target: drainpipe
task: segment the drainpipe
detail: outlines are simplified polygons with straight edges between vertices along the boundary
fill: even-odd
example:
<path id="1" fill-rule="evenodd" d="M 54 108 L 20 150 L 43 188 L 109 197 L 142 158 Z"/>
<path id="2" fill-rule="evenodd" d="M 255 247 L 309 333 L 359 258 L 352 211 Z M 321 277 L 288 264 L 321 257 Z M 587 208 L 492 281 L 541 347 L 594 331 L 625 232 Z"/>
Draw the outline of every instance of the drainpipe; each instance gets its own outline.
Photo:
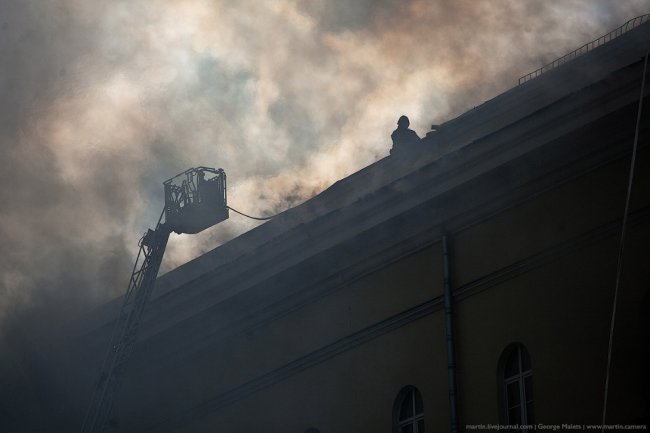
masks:
<path id="1" fill-rule="evenodd" d="M 450 279 L 450 259 L 447 235 L 443 235 L 442 240 L 444 273 L 443 274 L 445 319 L 448 367 L 448 381 L 450 412 L 450 429 L 451 433 L 458 433 L 458 428 L 457 399 L 456 392 L 456 374 L 453 323 L 452 294 Z"/>

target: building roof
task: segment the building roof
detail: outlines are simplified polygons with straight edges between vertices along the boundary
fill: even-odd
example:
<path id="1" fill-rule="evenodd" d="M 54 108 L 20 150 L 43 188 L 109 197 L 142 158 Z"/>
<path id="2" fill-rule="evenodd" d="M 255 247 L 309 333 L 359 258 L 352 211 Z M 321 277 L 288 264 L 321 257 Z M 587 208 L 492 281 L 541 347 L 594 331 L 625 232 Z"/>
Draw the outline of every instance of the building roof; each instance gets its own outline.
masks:
<path id="1" fill-rule="evenodd" d="M 527 155 L 563 136 L 634 101 L 638 96 L 633 73 L 625 69 L 638 63 L 650 48 L 650 21 L 606 44 L 522 84 L 441 125 L 423 139 L 421 148 L 386 157 L 338 182 L 314 197 L 240 236 L 158 278 L 155 291 L 146 312 L 139 340 L 157 346 L 156 340 L 179 326 L 198 332 L 197 340 L 184 339 L 184 344 L 190 345 L 236 326 L 243 326 L 252 314 L 260 321 L 281 313 L 280 303 L 289 309 L 329 284 L 337 284 L 360 273 L 369 272 L 377 260 L 393 260 L 440 236 L 431 230 L 433 219 L 443 229 L 471 223 L 476 207 L 487 213 L 496 211 L 484 201 L 468 202 L 474 192 L 468 191 L 462 204 L 456 203 L 454 197 L 468 182 Z M 93 315 L 92 335 L 107 334 L 122 302 L 119 297 Z M 603 107 L 598 107 L 598 99 L 609 92 L 618 94 Z M 574 159 L 586 158 L 588 150 L 575 150 Z M 505 181 L 494 186 L 515 189 Z M 586 104 L 593 104 L 589 111 L 581 110 Z M 93 338 L 97 346 L 105 342 L 101 339 Z M 182 351 L 179 345 L 169 350 Z M 551 171 L 556 167 L 547 166 L 544 170 Z M 356 261 L 348 262 L 351 253 Z"/>

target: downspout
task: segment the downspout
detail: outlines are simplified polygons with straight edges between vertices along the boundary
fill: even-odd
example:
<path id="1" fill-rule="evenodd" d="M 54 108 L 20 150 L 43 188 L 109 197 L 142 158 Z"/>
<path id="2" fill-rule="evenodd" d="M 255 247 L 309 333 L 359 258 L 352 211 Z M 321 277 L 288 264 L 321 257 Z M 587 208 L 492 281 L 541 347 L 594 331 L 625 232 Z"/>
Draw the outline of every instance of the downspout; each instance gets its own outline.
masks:
<path id="1" fill-rule="evenodd" d="M 456 392 L 456 374 L 453 323 L 452 293 L 450 281 L 450 259 L 447 235 L 443 235 L 442 240 L 444 273 L 443 274 L 444 296 L 445 321 L 448 365 L 448 381 L 450 412 L 450 433 L 458 433 L 457 397 Z"/>

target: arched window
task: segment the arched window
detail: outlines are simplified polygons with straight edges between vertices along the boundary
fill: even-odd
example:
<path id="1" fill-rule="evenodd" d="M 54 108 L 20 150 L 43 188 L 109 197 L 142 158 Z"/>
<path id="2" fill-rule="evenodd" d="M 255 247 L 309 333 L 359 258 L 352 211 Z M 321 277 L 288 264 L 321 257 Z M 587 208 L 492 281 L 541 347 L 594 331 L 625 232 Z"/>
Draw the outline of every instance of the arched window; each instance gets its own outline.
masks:
<path id="1" fill-rule="evenodd" d="M 394 404 L 393 415 L 393 430 L 397 433 L 424 433 L 424 418 L 422 397 L 419 391 L 414 386 L 407 386 L 401 390 L 396 399 Z"/>
<path id="2" fill-rule="evenodd" d="M 501 404 L 505 423 L 510 425 L 517 424 L 534 424 L 534 418 L 533 396 L 532 385 L 532 373 L 530 357 L 525 347 L 522 344 L 516 343 L 509 346 L 502 354 L 499 371 L 499 379 L 501 390 Z"/>

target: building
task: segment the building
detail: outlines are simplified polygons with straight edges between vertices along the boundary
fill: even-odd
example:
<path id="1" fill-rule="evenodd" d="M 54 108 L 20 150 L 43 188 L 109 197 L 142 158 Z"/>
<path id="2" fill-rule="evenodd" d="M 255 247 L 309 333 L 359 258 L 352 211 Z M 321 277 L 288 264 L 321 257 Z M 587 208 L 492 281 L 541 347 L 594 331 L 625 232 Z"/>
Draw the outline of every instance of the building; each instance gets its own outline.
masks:
<path id="1" fill-rule="evenodd" d="M 628 215 L 613 340 L 606 423 L 646 424 L 649 416 L 650 288 L 650 111 L 648 82 L 643 95 L 647 108 L 637 120 L 646 54 L 650 51 L 650 23 L 647 16 L 611 40 L 534 77 L 438 128 L 418 146 L 389 156 L 340 181 L 316 197 L 158 279 L 116 407 L 115 432 L 338 432 L 432 432 L 451 431 L 455 400 L 459 432 L 480 424 L 597 424 L 601 423 L 612 310 L 632 151 L 637 141 L 636 164 Z M 75 359 L 84 359 L 73 394 L 87 396 L 96 377 L 119 303 L 118 299 L 93 315 L 93 330 L 75 340 Z M 449 272 L 451 311 L 445 309 L 445 272 Z M 453 341 L 455 360 L 451 371 L 447 341 Z M 83 414 L 85 397 L 70 405 Z M 449 376 L 456 378 L 455 395 L 450 396 Z"/>

